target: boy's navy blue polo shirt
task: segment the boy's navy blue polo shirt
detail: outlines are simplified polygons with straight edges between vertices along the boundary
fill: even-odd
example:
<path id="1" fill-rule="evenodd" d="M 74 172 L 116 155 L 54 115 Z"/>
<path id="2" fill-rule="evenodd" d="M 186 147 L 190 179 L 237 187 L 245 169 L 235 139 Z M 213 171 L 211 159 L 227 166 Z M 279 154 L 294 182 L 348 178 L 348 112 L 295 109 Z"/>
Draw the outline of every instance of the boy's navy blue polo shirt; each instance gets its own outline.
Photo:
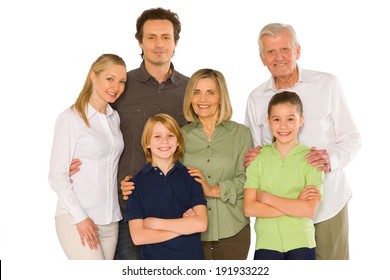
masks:
<path id="1" fill-rule="evenodd" d="M 203 192 L 202 186 L 189 175 L 187 168 L 178 161 L 166 176 L 158 167 L 154 167 L 149 164 L 145 164 L 143 169 L 132 179 L 136 187 L 127 202 L 125 216 L 126 221 L 137 219 L 144 219 L 150 217 L 169 219 L 178 218 L 182 218 L 184 213 L 190 208 L 200 205 L 207 205 Z M 204 259 L 200 233 L 195 233 L 188 235 L 182 235 L 164 242 L 153 244 L 141 245 L 141 252 L 143 259 L 174 259 L 178 260 L 193 259 Z"/>

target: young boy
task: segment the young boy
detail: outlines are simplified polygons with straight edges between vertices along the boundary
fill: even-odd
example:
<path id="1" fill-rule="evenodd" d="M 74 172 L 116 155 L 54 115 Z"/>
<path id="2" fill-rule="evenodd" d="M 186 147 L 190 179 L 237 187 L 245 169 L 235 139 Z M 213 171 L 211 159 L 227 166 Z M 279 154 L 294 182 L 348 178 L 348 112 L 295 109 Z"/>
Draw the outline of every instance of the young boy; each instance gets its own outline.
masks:
<path id="1" fill-rule="evenodd" d="M 184 141 L 180 129 L 176 121 L 170 116 L 166 114 L 158 114 L 149 118 L 144 128 L 141 141 L 147 161 L 143 168 L 132 180 L 136 186 L 132 194 L 128 199 L 125 214 L 125 218 L 128 223 L 133 242 L 137 245 L 142 245 L 141 252 L 143 259 L 158 259 L 162 260 L 177 259 L 204 259 L 200 236 L 200 232 L 207 230 L 207 220 L 206 201 L 204 197 L 202 187 L 193 177 L 189 175 L 186 167 L 182 165 L 179 160 L 183 157 Z"/>

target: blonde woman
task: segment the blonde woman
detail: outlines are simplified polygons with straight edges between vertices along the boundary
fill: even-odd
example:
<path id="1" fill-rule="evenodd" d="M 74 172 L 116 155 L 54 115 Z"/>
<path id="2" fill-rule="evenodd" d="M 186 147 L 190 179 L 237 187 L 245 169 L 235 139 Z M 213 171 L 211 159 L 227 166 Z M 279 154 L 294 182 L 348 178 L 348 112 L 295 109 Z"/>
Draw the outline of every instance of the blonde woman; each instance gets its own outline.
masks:
<path id="1" fill-rule="evenodd" d="M 123 138 L 119 126 L 119 114 L 108 104 L 113 102 L 123 93 L 126 81 L 126 65 L 122 58 L 113 54 L 102 54 L 91 66 L 83 88 L 76 101 L 73 105 L 58 116 L 56 123 L 50 163 L 49 181 L 51 186 L 58 196 L 58 201 L 56 213 L 56 229 L 59 240 L 68 259 L 113 259 L 118 236 L 118 221 L 122 219 L 117 196 L 117 165 L 123 149 Z M 73 158 L 78 158 L 82 160 L 83 168 L 69 179 L 69 166 Z"/>

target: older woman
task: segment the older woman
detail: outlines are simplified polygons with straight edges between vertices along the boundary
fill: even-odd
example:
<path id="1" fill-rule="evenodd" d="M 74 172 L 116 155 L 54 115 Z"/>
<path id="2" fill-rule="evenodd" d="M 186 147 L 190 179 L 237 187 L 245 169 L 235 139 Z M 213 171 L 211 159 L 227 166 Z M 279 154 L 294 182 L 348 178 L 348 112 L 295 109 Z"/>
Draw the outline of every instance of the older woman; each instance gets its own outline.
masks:
<path id="1" fill-rule="evenodd" d="M 210 69 L 200 69 L 191 76 L 186 89 L 183 105 L 184 116 L 189 123 L 182 128 L 185 144 L 183 163 L 187 166 L 191 175 L 195 177 L 197 181 L 201 183 L 207 200 L 208 216 L 208 230 L 202 234 L 202 242 L 206 259 L 246 259 L 250 244 L 250 234 L 249 219 L 245 217 L 243 210 L 243 187 L 246 179 L 244 163 L 244 155 L 253 145 L 250 129 L 231 120 L 232 108 L 225 79 L 221 72 Z"/>

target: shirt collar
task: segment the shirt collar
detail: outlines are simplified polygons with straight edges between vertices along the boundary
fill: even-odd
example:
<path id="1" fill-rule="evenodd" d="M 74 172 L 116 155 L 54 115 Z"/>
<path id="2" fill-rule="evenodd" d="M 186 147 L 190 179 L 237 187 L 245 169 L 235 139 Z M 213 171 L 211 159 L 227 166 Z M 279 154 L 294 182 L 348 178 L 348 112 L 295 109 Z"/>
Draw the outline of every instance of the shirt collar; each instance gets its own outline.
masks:
<path id="1" fill-rule="evenodd" d="M 146 82 L 151 78 L 155 79 L 154 78 L 146 69 L 144 61 L 142 61 L 140 67 L 140 73 L 139 78 L 141 82 Z M 178 80 L 176 72 L 174 69 L 174 66 L 171 62 L 170 67 L 172 73 L 168 78 L 167 80 L 171 80 L 174 84 L 178 84 Z"/>
<path id="2" fill-rule="evenodd" d="M 150 172 L 153 168 L 153 166 L 148 163 L 146 163 L 143 168 L 142 171 L 145 175 L 147 173 Z"/>
<path id="3" fill-rule="evenodd" d="M 96 113 L 98 113 L 94 107 L 89 103 L 88 103 L 86 115 L 87 115 L 87 119 L 91 119 Z M 113 112 L 113 111 L 112 107 L 108 104 L 106 106 L 106 116 L 110 116 Z"/>
<path id="4" fill-rule="evenodd" d="M 221 126 L 225 128 L 230 131 L 231 131 L 232 127 L 232 123 L 229 119 L 229 121 L 224 121 L 216 127 Z M 194 127 L 192 128 L 199 127 L 201 128 L 202 126 L 198 118 L 195 118 L 194 122 L 188 124 L 188 125 L 192 125 Z"/>
<path id="5" fill-rule="evenodd" d="M 298 81 L 295 85 L 288 89 L 285 90 L 287 90 L 291 89 L 295 87 L 299 84 L 303 82 L 305 83 L 309 83 L 313 81 L 314 81 L 314 77 L 310 75 L 308 75 L 307 71 L 303 71 L 305 70 L 297 64 L 299 76 Z M 281 91 L 276 89 L 275 84 L 274 78 L 271 76 L 269 80 L 268 80 L 266 84 L 265 91 L 271 93 L 275 93 Z"/>
<path id="6" fill-rule="evenodd" d="M 177 168 L 178 169 L 184 170 L 188 169 L 179 161 L 176 161 L 173 167 L 169 172 L 168 174 L 172 172 L 173 170 Z M 144 174 L 145 174 L 155 169 L 155 167 L 148 163 L 146 163 L 143 168 L 142 170 Z M 159 168 L 158 170 L 160 170 Z"/>
<path id="7" fill-rule="evenodd" d="M 147 71 L 144 64 L 144 61 L 142 61 L 139 70 L 140 68 L 140 72 L 139 77 L 141 82 L 145 82 L 149 80 L 152 77 Z"/>

